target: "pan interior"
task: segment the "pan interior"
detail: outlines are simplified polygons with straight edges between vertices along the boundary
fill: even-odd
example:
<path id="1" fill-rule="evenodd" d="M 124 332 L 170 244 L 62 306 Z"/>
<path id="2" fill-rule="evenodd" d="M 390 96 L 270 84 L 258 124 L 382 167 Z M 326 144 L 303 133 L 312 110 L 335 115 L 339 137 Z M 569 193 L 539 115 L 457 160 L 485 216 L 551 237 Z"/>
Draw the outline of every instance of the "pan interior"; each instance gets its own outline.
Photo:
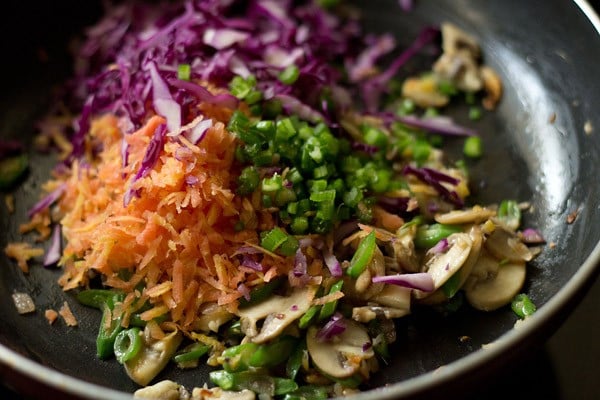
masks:
<path id="1" fill-rule="evenodd" d="M 481 40 L 485 61 L 503 76 L 505 94 L 499 108 L 475 123 L 468 120 L 466 106 L 454 106 L 450 111 L 458 122 L 477 127 L 483 139 L 485 155 L 481 160 L 469 162 L 474 203 L 486 204 L 507 199 L 532 202 L 532 208 L 525 216 L 525 226 L 540 229 L 550 244 L 530 266 L 526 290 L 538 306 L 542 306 L 565 285 L 591 253 L 599 238 L 597 201 L 600 191 L 594 170 L 598 164 L 600 144 L 597 133 L 585 134 L 584 125 L 600 128 L 600 115 L 591 111 L 600 90 L 589 66 L 599 63 L 598 53 L 587 50 L 600 45 L 597 33 L 574 3 L 536 0 L 524 4 L 518 0 L 487 2 L 461 1 L 420 1 L 414 13 L 404 14 L 393 1 L 373 0 L 364 8 L 367 28 L 377 32 L 390 31 L 395 33 L 400 43 L 408 44 L 422 26 L 452 21 Z M 0 343 L 41 364 L 86 381 L 129 392 L 137 389 L 115 361 L 98 361 L 95 356 L 95 337 L 100 317 L 99 313 L 79 305 L 70 294 L 62 292 L 56 283 L 61 271 L 44 269 L 36 264 L 26 277 L 3 254 L 0 258 L 0 305 L 3 317 L 0 326 Z M 35 122 L 49 106 L 53 85 L 69 75 L 69 63 L 64 47 L 68 37 L 79 29 L 80 24 L 92 22 L 99 11 L 97 3 L 77 7 L 82 16 L 76 24 L 72 19 L 50 23 L 43 18 L 45 5 L 41 7 L 32 31 L 24 37 L 7 36 L 16 23 L 4 27 L 4 37 L 13 37 L 4 54 L 23 54 L 25 63 L 3 63 L 0 81 L 4 89 L 0 101 L 0 136 L 26 139 L 30 144 L 35 131 Z M 369 383 L 373 386 L 394 383 L 431 371 L 476 351 L 512 328 L 516 318 L 509 309 L 483 314 L 466 307 L 452 315 L 421 309 L 398 323 L 398 339 L 392 350 L 394 357 Z M 26 210 L 36 201 L 40 187 L 55 162 L 52 155 L 32 154 L 30 176 L 15 192 L 16 213 L 9 215 L 5 207 L 0 207 L 0 248 L 10 241 L 19 241 L 18 225 L 26 220 Z M 42 315 L 46 308 L 58 309 L 67 300 L 79 321 L 78 328 L 67 328 L 58 323 L 50 328 Z M 202 367 L 192 372 L 167 369 L 158 379 L 170 378 L 190 387 L 207 381 L 208 368 Z M 35 315 L 18 316 L 10 296 L 15 290 L 31 293 L 37 307 Z M 567 216 L 575 212 L 579 214 L 574 224 L 567 224 Z M 28 11 L 22 6 L 14 12 L 26 16 Z M 459 149 L 462 142 L 453 143 L 449 144 Z"/>

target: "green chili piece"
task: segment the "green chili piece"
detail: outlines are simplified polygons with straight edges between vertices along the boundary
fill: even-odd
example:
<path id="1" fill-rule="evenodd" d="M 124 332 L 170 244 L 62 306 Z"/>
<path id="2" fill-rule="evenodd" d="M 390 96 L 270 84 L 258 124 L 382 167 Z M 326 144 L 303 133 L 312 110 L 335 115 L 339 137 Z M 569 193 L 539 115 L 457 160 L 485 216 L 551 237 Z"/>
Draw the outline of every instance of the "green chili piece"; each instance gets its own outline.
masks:
<path id="1" fill-rule="evenodd" d="M 307 352 L 306 341 L 302 340 L 295 349 L 294 349 L 289 358 L 286 365 L 286 373 L 289 378 L 295 379 L 302 366 L 302 363 Z"/>
<path id="2" fill-rule="evenodd" d="M 246 370 L 251 366 L 250 360 L 255 352 L 259 349 L 259 345 L 250 342 L 228 348 L 223 351 L 222 356 L 224 359 L 223 368 L 228 372 L 236 372 Z"/>
<path id="3" fill-rule="evenodd" d="M 265 236 L 261 240 L 261 247 L 269 251 L 273 252 L 287 240 L 288 236 L 282 229 L 276 227 L 266 233 Z"/>
<path id="4" fill-rule="evenodd" d="M 482 147 L 482 142 L 480 137 L 476 136 L 470 136 L 465 140 L 463 148 L 463 154 L 467 157 L 473 158 L 477 158 L 481 157 L 483 152 Z"/>
<path id="5" fill-rule="evenodd" d="M 275 387 L 276 385 L 273 377 L 264 374 L 264 371 L 256 371 L 228 372 L 223 370 L 209 372 L 209 379 L 215 384 L 225 390 L 242 391 L 240 390 L 248 389 L 253 391 L 258 394 L 265 394 L 271 396 L 275 396 Z"/>
<path id="6" fill-rule="evenodd" d="M 373 255 L 375 251 L 376 243 L 376 239 L 375 232 L 373 229 L 367 236 L 363 238 L 358 246 L 356 251 L 353 256 L 350 262 L 350 265 L 346 271 L 349 276 L 355 279 L 365 270 L 371 260 Z"/>
<path id="7" fill-rule="evenodd" d="M 119 332 L 115 339 L 114 346 L 114 351 L 117 361 L 122 364 L 130 360 L 136 356 L 143 347 L 143 340 L 140 334 L 140 328 L 134 327 L 129 329 Z"/>
<path id="8" fill-rule="evenodd" d="M 535 313 L 536 309 L 536 306 L 526 294 L 519 294 L 512 300 L 511 307 L 512 309 L 518 317 L 522 319 Z"/>
<path id="9" fill-rule="evenodd" d="M 337 307 L 338 300 L 335 300 L 324 304 L 321 308 L 319 315 L 318 320 L 323 320 L 333 315 Z M 332 294 L 341 291 L 343 284 L 343 280 L 340 280 L 331 286 L 330 291 L 329 289 L 329 294 Z"/>
<path id="10" fill-rule="evenodd" d="M 271 368 L 281 364 L 289 358 L 297 344 L 297 339 L 291 336 L 284 336 L 276 339 L 271 343 L 258 346 L 254 352 L 251 355 L 248 361 L 249 366 L 257 368 L 263 367 L 266 368 Z"/>
<path id="11" fill-rule="evenodd" d="M 459 286 L 460 282 L 460 271 L 456 271 L 442 286 L 442 290 L 448 299 L 452 298 L 457 293 L 460 288 Z"/>
<path id="12" fill-rule="evenodd" d="M 0 190 L 8 189 L 14 185 L 23 175 L 27 169 L 28 165 L 28 157 L 24 154 L 16 156 L 7 158 L 0 160 Z"/>
<path id="13" fill-rule="evenodd" d="M 102 359 L 106 359 L 110 357 L 114 354 L 114 345 L 116 337 L 123 328 L 121 326 L 121 316 L 115 318 L 111 315 L 116 302 L 122 301 L 123 297 L 122 295 L 116 294 L 112 298 L 108 299 L 103 307 L 103 312 L 99 329 L 96 341 L 97 353 L 98 358 Z"/>
<path id="14" fill-rule="evenodd" d="M 187 347 L 181 352 L 177 354 L 173 357 L 173 361 L 180 363 L 184 363 L 198 360 L 198 359 L 204 355 L 210 350 L 210 346 L 199 343 L 194 343 Z"/>
<path id="15" fill-rule="evenodd" d="M 451 235 L 451 234 L 461 232 L 462 228 L 459 226 L 455 225 L 437 224 L 418 226 L 415 238 L 415 245 L 419 248 L 425 249 L 433 247 L 441 240 Z"/>
<path id="16" fill-rule="evenodd" d="M 113 290 L 105 289 L 86 289 L 88 290 L 83 290 L 76 294 L 76 298 L 81 304 L 103 310 L 104 305 L 110 300 L 113 300 L 117 293 Z"/>
<path id="17" fill-rule="evenodd" d="M 280 277 L 279 279 L 274 279 L 260 286 L 253 288 L 250 292 L 250 299 L 249 301 L 244 298 L 243 297 L 239 299 L 239 307 L 244 307 L 261 302 L 270 296 L 274 290 L 280 286 L 283 281 Z"/>
<path id="18" fill-rule="evenodd" d="M 295 65 L 292 64 L 286 68 L 278 75 L 278 79 L 283 83 L 287 85 L 291 85 L 296 82 L 300 74 L 299 68 Z"/>
<path id="19" fill-rule="evenodd" d="M 142 328 L 145 327 L 148 321 L 143 320 L 140 315 L 140 313 L 135 313 L 130 316 L 129 325 L 129 326 Z M 153 321 L 154 321 L 160 324 L 160 323 L 165 322 L 168 318 L 168 314 L 166 313 L 164 314 L 159 316 L 153 319 Z"/>
<path id="20" fill-rule="evenodd" d="M 497 215 L 499 220 L 509 227 L 513 229 L 517 229 L 520 224 L 521 212 L 517 202 L 513 200 L 503 200 L 500 204 L 497 211 Z"/>
<path id="21" fill-rule="evenodd" d="M 468 116 L 470 120 L 476 121 L 482 118 L 482 109 L 476 106 L 471 106 L 469 109 Z"/>
<path id="22" fill-rule="evenodd" d="M 292 379 L 281 378 L 275 377 L 274 380 L 275 385 L 274 394 L 277 395 L 284 395 L 296 391 L 299 387 L 297 383 Z"/>
<path id="23" fill-rule="evenodd" d="M 293 392 L 286 394 L 283 400 L 325 400 L 328 396 L 328 392 L 327 387 L 322 386 L 310 385 L 301 386 Z"/>
<path id="24" fill-rule="evenodd" d="M 189 81 L 191 77 L 191 68 L 190 64 L 179 64 L 178 67 L 177 71 L 177 75 L 178 79 L 186 81 Z"/>
<path id="25" fill-rule="evenodd" d="M 321 307 L 322 306 L 314 305 L 309 308 L 304 315 L 300 318 L 299 322 L 299 326 L 302 330 L 303 329 L 307 328 L 313 321 L 317 315 Z"/>

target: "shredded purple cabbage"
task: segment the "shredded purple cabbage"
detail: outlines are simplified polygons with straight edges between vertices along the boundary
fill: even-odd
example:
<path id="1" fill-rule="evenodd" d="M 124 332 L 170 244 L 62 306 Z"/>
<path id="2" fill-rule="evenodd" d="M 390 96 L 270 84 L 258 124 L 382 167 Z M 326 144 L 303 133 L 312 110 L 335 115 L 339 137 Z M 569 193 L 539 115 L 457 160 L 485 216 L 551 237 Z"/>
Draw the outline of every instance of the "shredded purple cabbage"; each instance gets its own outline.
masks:
<path id="1" fill-rule="evenodd" d="M 426 292 L 430 292 L 434 290 L 434 284 L 431 275 L 425 272 L 417 273 L 399 274 L 386 276 L 376 276 L 372 278 L 372 283 L 383 283 L 396 285 L 412 289 L 420 290 Z"/>
<path id="2" fill-rule="evenodd" d="M 346 324 L 344 319 L 341 313 L 336 312 L 324 326 L 318 331 L 316 336 L 318 340 L 323 341 L 329 341 L 335 337 L 343 333 L 346 329 Z"/>
<path id="3" fill-rule="evenodd" d="M 402 171 L 404 175 L 412 175 L 416 177 L 420 180 L 432 186 L 443 198 L 459 207 L 464 205 L 463 201 L 457 193 L 446 188 L 441 182 L 448 183 L 452 185 L 457 185 L 460 181 L 455 178 L 430 168 L 418 168 L 408 165 L 406 165 Z"/>
<path id="4" fill-rule="evenodd" d="M 46 252 L 44 258 L 43 263 L 44 267 L 48 267 L 56 265 L 60 259 L 61 255 L 62 233 L 60 224 L 55 224 L 53 228 L 49 247 Z"/>
<path id="5" fill-rule="evenodd" d="M 66 183 L 63 183 L 53 191 L 46 196 L 35 204 L 28 212 L 28 217 L 31 218 L 36 214 L 48 208 L 49 207 L 60 198 L 66 189 Z"/>

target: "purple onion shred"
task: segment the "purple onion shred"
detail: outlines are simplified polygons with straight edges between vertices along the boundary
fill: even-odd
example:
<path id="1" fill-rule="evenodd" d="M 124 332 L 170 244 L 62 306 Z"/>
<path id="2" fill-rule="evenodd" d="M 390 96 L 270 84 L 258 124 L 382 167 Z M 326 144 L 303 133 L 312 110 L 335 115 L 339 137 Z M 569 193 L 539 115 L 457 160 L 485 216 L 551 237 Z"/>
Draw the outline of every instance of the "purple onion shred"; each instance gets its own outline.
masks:
<path id="1" fill-rule="evenodd" d="M 44 267 L 48 267 L 53 266 L 57 264 L 61 257 L 61 224 L 55 224 L 53 228 L 49 247 L 46 252 L 44 258 L 43 263 Z"/>

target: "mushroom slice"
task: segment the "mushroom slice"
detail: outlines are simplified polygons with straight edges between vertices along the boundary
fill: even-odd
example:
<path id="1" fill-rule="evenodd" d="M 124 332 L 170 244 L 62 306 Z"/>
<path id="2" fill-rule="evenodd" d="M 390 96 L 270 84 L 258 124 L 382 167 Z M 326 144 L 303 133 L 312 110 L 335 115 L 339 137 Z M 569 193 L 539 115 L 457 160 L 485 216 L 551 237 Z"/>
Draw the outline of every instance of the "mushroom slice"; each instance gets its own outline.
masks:
<path id="1" fill-rule="evenodd" d="M 242 330 L 249 339 L 255 343 L 263 343 L 278 336 L 282 331 L 294 321 L 302 316 L 310 307 L 311 303 L 315 296 L 317 288 L 316 286 L 308 286 L 303 288 L 295 289 L 290 295 L 285 297 L 274 295 L 267 299 L 255 305 L 239 310 L 241 326 Z M 257 324 L 261 319 L 265 319 L 261 329 L 258 331 Z"/>
<path id="2" fill-rule="evenodd" d="M 464 263 L 457 272 L 458 276 L 458 281 L 455 289 L 457 290 L 463 287 L 470 276 L 475 266 L 479 261 L 483 243 L 483 233 L 478 225 L 473 225 L 468 234 L 472 242 L 471 249 L 467 258 Z M 440 288 L 423 299 L 421 303 L 431 305 L 440 304 L 448 300 L 448 297 L 443 289 L 445 288 Z"/>
<path id="3" fill-rule="evenodd" d="M 371 279 L 375 276 L 385 276 L 385 262 L 384 257 L 380 249 L 376 246 L 374 250 L 374 253 L 366 269 L 359 275 L 354 284 L 356 293 L 364 300 L 369 299 L 379 293 L 383 289 L 384 285 L 383 283 L 373 283 Z"/>
<path id="4" fill-rule="evenodd" d="M 210 332 L 208 331 L 217 332 L 219 327 L 231 320 L 234 316 L 223 307 L 213 303 L 203 308 L 200 315 L 198 317 L 194 322 L 194 330 L 200 330 L 204 332 Z"/>
<path id="5" fill-rule="evenodd" d="M 185 389 L 177 383 L 170 380 L 163 380 L 153 385 L 142 388 L 134 392 L 134 399 L 139 400 L 145 399 L 150 400 L 179 400 L 182 398 L 181 394 Z"/>
<path id="6" fill-rule="evenodd" d="M 383 317 L 387 319 L 393 319 L 402 317 L 409 314 L 409 311 L 404 309 L 398 309 L 389 307 L 385 307 L 370 305 L 366 305 L 368 306 L 354 307 L 352 310 L 352 319 L 362 323 L 366 323 L 378 317 Z"/>
<path id="7" fill-rule="evenodd" d="M 449 97 L 441 93 L 438 86 L 438 83 L 433 76 L 427 76 L 423 77 L 415 77 L 406 79 L 403 84 L 402 89 L 402 96 L 409 99 L 419 106 L 424 108 L 431 107 L 442 107 L 448 104 L 449 100 Z"/>
<path id="8" fill-rule="evenodd" d="M 240 391 L 228 391 L 224 390 L 219 387 L 208 388 L 204 387 L 205 388 L 195 387 L 192 392 L 192 400 L 217 400 L 215 399 L 224 400 L 255 400 L 256 396 L 254 392 L 248 389 L 244 389 Z"/>
<path id="9" fill-rule="evenodd" d="M 471 208 L 463 210 L 454 210 L 444 214 L 439 214 L 435 216 L 436 222 L 443 224 L 451 224 L 458 225 L 474 223 L 480 223 L 496 215 L 496 211 L 479 206 L 475 206 Z"/>
<path id="10" fill-rule="evenodd" d="M 484 87 L 486 94 L 485 98 L 482 101 L 484 108 L 488 110 L 493 110 L 496 106 L 500 99 L 503 91 L 502 82 L 496 71 L 490 67 L 486 66 L 482 66 L 480 69 L 480 74 L 483 80 Z"/>
<path id="11" fill-rule="evenodd" d="M 526 273 L 526 265 L 522 260 L 517 262 L 510 262 L 499 266 L 497 275 L 490 279 L 476 282 L 473 286 L 465 290 L 466 297 L 469 302 L 474 308 L 485 311 L 491 311 L 499 308 L 509 303 L 519 292 L 524 284 Z"/>
<path id="12" fill-rule="evenodd" d="M 125 362 L 124 366 L 127 373 L 132 380 L 141 386 L 145 386 L 164 368 L 176 351 L 182 340 L 182 336 L 181 332 L 177 330 L 172 332 L 160 340 L 154 341 L 147 338 L 151 335 L 144 334 L 144 343 L 143 347 L 137 355 L 129 361 Z"/>
<path id="13" fill-rule="evenodd" d="M 515 233 L 504 228 L 501 224 L 498 224 L 493 232 L 487 239 L 485 245 L 486 249 L 495 257 L 500 260 L 507 260 L 513 262 L 529 261 L 533 258 L 533 254 L 530 250 Z"/>
<path id="14" fill-rule="evenodd" d="M 407 315 L 410 311 L 411 289 L 395 285 L 386 284 L 381 292 L 377 295 L 371 298 L 370 301 L 378 304 L 384 306 L 390 307 L 407 311 Z"/>
<path id="15" fill-rule="evenodd" d="M 336 336 L 331 341 L 322 341 L 317 337 L 318 329 L 316 326 L 312 326 L 308 329 L 307 336 L 307 349 L 314 363 L 322 372 L 335 378 L 346 378 L 356 373 L 360 368 L 362 361 L 366 360 L 374 356 L 370 338 L 365 328 L 360 324 L 351 320 L 345 320 L 346 328 L 340 335 Z"/>
<path id="16" fill-rule="evenodd" d="M 453 24 L 446 22 L 441 24 L 442 44 L 443 52 L 449 54 L 455 54 L 461 52 L 465 52 L 469 53 L 470 57 L 477 60 L 480 56 L 480 48 L 476 39 Z"/>
<path id="17" fill-rule="evenodd" d="M 473 268 L 464 285 L 465 290 L 468 290 L 474 286 L 478 282 L 489 280 L 493 279 L 497 274 L 501 263 L 495 258 L 491 256 L 484 246 L 481 250 L 480 254 Z"/>
<path id="18" fill-rule="evenodd" d="M 419 263 L 415 252 L 414 243 L 414 239 L 416 232 L 416 226 L 408 228 L 400 229 L 395 239 L 389 242 L 388 242 L 398 263 L 403 270 L 409 272 L 419 272 Z"/>
<path id="19" fill-rule="evenodd" d="M 441 287 L 455 272 L 457 272 L 467 259 L 472 247 L 472 241 L 469 235 L 465 233 L 455 233 L 447 237 L 448 245 L 448 249 L 443 253 L 434 254 L 423 267 L 423 272 L 428 272 L 432 277 L 434 284 L 434 291 Z M 426 297 L 430 294 L 416 289 L 414 292 L 416 298 L 422 298 Z"/>

